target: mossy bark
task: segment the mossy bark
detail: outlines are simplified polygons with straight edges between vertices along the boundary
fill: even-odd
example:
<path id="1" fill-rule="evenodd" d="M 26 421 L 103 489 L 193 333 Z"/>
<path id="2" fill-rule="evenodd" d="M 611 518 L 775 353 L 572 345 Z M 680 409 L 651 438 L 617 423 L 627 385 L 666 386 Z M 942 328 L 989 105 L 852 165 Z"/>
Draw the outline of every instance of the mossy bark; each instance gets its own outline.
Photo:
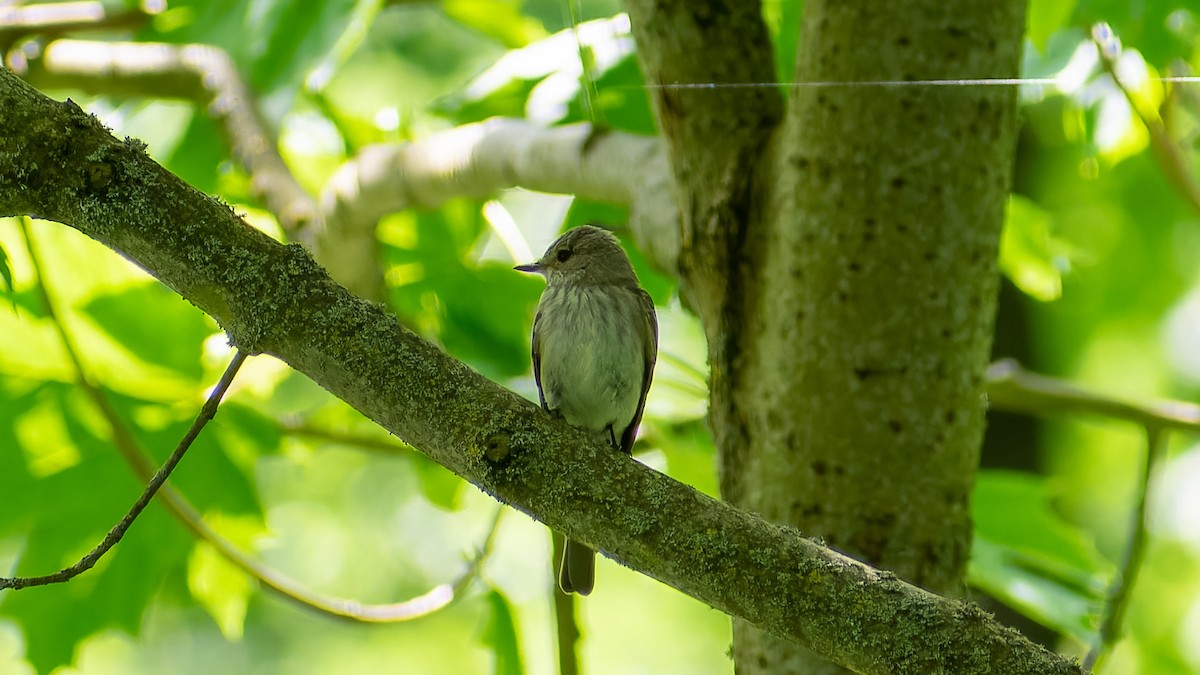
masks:
<path id="1" fill-rule="evenodd" d="M 724 86 L 772 82 L 771 66 L 755 48 L 765 44 L 754 3 L 641 1 L 628 2 L 647 78 L 662 87 L 653 91 L 662 130 L 668 142 L 683 212 L 680 270 L 686 297 L 705 323 L 712 374 L 710 420 L 720 454 L 723 498 L 938 593 L 960 594 L 971 537 L 969 502 L 984 425 L 982 387 L 996 308 L 998 242 L 1015 149 L 1017 87 L 931 84 L 920 81 L 1017 77 L 1024 23 L 1024 0 L 989 2 L 914 0 L 893 3 L 817 0 L 806 2 L 794 85 L 781 111 L 773 88 Z M 838 672 L 802 648 L 735 619 L 734 656 L 739 674 Z M 716 89 L 676 89 L 677 83 L 714 83 Z"/>

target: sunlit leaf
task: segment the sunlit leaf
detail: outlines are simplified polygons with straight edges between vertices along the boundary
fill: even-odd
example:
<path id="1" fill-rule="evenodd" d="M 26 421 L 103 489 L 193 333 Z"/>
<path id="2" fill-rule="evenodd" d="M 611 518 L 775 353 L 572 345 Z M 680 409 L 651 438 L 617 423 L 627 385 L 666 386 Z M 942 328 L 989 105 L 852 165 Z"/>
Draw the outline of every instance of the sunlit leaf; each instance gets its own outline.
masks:
<path id="1" fill-rule="evenodd" d="M 227 639 L 236 640 L 241 638 L 250 597 L 255 587 L 254 579 L 226 559 L 210 544 L 200 540 L 195 546 L 188 560 L 187 584 L 190 594 L 201 604 L 214 620 Z M 205 518 L 212 527 L 224 537 L 244 550 L 249 550 L 254 538 L 263 532 L 262 524 L 256 519 L 211 515 Z"/>
<path id="2" fill-rule="evenodd" d="M 121 289 L 112 293 L 96 296 L 83 307 L 84 311 L 95 323 L 118 343 L 142 360 L 171 370 L 189 379 L 198 380 L 202 373 L 200 358 L 203 341 L 213 332 L 212 324 L 198 309 L 158 283 L 148 283 Z"/>
<path id="3" fill-rule="evenodd" d="M 120 543 L 92 569 L 70 582 L 6 594 L 0 606 L 6 616 L 19 621 L 25 636 L 29 661 L 42 673 L 73 661 L 76 645 L 86 637 L 110 628 L 138 635 L 144 610 L 155 593 L 170 580 L 180 580 L 189 540 L 187 535 L 161 508 L 151 507 L 140 516 Z M 20 574 L 45 574 L 72 563 L 98 543 L 106 531 L 124 515 L 142 487 L 120 460 L 111 455 L 86 459 L 74 467 L 38 482 L 35 504 L 12 504 L 14 510 L 39 513 L 37 526 L 29 532 L 17 570 Z"/>
<path id="4" fill-rule="evenodd" d="M 509 51 L 470 83 L 455 99 L 461 105 L 480 102 L 495 95 L 510 98 L 514 90 L 513 82 L 537 82 L 535 86 L 530 87 L 524 114 L 531 119 L 543 122 L 561 121 L 567 114 L 569 105 L 581 92 L 585 73 L 580 55 L 585 49 L 589 63 L 586 76 L 597 80 L 634 51 L 628 16 L 620 14 L 611 18 L 583 22 L 576 26 L 556 33 L 522 48 Z"/>
<path id="5" fill-rule="evenodd" d="M 482 34 L 495 39 L 509 49 L 523 47 L 534 41 L 545 37 L 547 31 L 536 18 L 521 13 L 521 2 L 512 0 L 445 0 L 441 5 L 443 11 L 450 17 Z"/>
<path id="6" fill-rule="evenodd" d="M 8 255 L 3 245 L 0 245 L 0 281 L 3 287 L 3 293 L 11 297 L 14 293 L 13 276 L 9 260 Z M 14 303 L 13 308 L 17 308 Z"/>
<path id="7" fill-rule="evenodd" d="M 1060 632 L 1087 640 L 1096 628 L 1107 580 L 1113 575 L 1113 565 L 1100 555 L 1093 544 L 1084 534 L 1057 515 L 1050 506 L 1046 479 L 1039 476 L 1003 471 L 985 471 L 980 473 L 972 500 L 975 529 L 974 551 L 969 572 L 970 583 L 1037 621 Z"/>
<path id="8" fill-rule="evenodd" d="M 1062 293 L 1062 274 L 1069 269 L 1068 247 L 1051 236 L 1051 215 L 1032 201 L 1014 194 L 1009 200 L 1000 247 L 1000 268 L 1023 292 L 1039 300 L 1048 301 L 1057 299 Z"/>
<path id="9" fill-rule="evenodd" d="M 494 666 L 492 672 L 496 675 L 521 675 L 524 671 L 514 612 L 508 600 L 497 590 L 492 589 L 487 596 L 490 612 L 481 638 L 484 645 L 491 649 L 494 656 Z"/>
<path id="10" fill-rule="evenodd" d="M 1038 49 L 1043 49 L 1052 34 L 1068 26 L 1067 21 L 1071 16 L 1079 0 L 1032 0 L 1029 4 L 1027 12 L 1027 30 L 1026 35 Z"/>

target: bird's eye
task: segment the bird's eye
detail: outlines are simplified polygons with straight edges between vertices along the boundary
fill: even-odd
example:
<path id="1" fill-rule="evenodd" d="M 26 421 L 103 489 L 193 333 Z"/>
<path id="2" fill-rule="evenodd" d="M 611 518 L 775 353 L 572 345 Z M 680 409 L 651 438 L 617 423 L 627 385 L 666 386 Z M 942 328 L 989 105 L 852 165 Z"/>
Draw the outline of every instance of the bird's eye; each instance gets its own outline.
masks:
<path id="1" fill-rule="evenodd" d="M 573 255 L 573 251 L 570 249 L 562 249 L 557 252 L 557 260 L 560 262 L 565 262 Z"/>

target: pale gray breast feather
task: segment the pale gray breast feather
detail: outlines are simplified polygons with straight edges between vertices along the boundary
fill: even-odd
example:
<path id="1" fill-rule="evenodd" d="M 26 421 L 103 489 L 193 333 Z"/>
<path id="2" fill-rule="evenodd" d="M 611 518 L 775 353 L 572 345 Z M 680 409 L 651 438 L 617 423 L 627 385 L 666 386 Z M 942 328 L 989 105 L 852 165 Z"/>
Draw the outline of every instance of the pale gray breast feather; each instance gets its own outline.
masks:
<path id="1" fill-rule="evenodd" d="M 638 334 L 640 303 L 635 290 L 616 286 L 549 287 L 543 295 L 539 312 L 541 375 L 544 396 L 550 408 L 559 411 L 569 423 L 599 430 L 612 424 L 618 434 L 631 422 L 640 399 L 644 367 L 643 342 Z"/>

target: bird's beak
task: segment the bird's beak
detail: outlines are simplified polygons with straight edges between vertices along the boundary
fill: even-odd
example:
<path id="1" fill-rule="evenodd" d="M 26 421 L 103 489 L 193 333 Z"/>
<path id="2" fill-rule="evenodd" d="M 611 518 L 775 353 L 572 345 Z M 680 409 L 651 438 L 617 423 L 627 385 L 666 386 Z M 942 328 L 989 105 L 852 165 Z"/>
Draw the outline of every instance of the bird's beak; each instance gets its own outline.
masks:
<path id="1" fill-rule="evenodd" d="M 528 264 L 515 266 L 513 269 L 518 271 L 530 273 L 536 273 L 540 274 L 544 273 L 544 269 L 538 262 Z"/>

